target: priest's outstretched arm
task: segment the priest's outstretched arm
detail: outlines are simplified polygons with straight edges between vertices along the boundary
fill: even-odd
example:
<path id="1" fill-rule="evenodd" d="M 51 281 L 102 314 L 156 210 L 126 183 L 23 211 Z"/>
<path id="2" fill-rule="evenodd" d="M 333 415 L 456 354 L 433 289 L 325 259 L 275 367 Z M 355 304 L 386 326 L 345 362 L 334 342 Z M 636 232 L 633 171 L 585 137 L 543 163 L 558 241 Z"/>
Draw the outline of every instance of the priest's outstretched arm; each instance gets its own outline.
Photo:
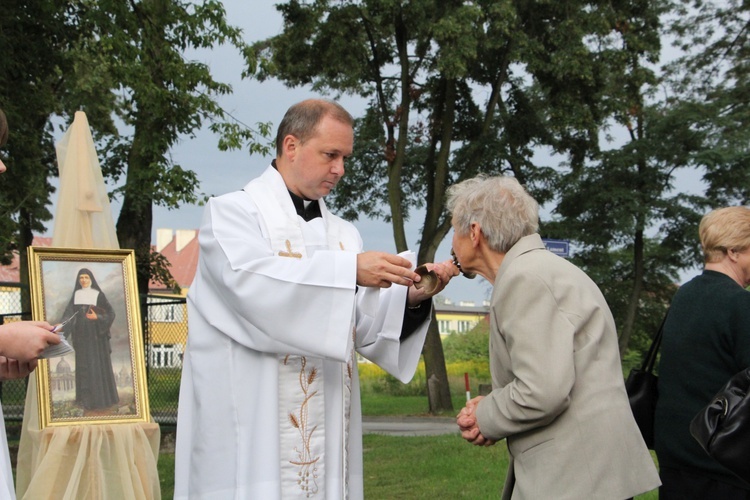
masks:
<path id="1" fill-rule="evenodd" d="M 415 371 L 426 335 L 432 310 L 431 297 L 442 291 L 452 277 L 458 275 L 458 269 L 449 260 L 441 263 L 427 264 L 428 269 L 434 271 L 440 283 L 428 292 L 423 288 L 396 286 L 386 289 L 368 288 L 360 289 L 358 293 L 358 313 L 356 344 L 357 351 L 366 358 L 373 362 L 404 383 L 411 379 Z"/>

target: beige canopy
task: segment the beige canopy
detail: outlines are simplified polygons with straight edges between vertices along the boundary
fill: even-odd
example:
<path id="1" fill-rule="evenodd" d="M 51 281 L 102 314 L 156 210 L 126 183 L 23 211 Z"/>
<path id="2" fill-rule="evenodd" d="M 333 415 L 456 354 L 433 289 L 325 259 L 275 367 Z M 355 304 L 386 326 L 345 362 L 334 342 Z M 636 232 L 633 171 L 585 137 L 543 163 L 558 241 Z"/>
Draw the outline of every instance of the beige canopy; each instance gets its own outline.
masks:
<path id="1" fill-rule="evenodd" d="M 54 222 L 53 246 L 60 247 L 115 249 L 119 247 L 107 192 L 86 114 L 79 110 L 75 115 L 73 123 L 56 146 L 59 170 L 60 186 Z"/>

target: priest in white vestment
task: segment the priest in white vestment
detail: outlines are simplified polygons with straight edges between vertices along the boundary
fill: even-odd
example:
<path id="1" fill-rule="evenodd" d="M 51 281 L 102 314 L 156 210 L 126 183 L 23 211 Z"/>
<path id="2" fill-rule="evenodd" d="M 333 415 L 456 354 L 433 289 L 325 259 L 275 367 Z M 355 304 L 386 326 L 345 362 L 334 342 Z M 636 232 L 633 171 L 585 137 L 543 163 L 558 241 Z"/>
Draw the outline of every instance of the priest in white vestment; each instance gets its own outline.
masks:
<path id="1" fill-rule="evenodd" d="M 353 118 L 339 105 L 329 101 L 308 100 L 291 107 L 283 119 L 277 136 L 277 158 L 263 174 L 238 191 L 212 199 L 207 206 L 199 235 L 200 253 L 198 273 L 188 295 L 189 335 L 184 359 L 177 428 L 175 499 L 214 499 L 363 498 L 361 423 L 356 352 L 376 363 L 403 382 L 408 382 L 416 370 L 431 313 L 431 296 L 441 291 L 458 269 L 448 261 L 427 266 L 437 274 L 440 284 L 429 294 L 413 285 L 421 280 L 414 270 L 414 254 L 406 253 L 399 256 L 378 252 L 363 252 L 361 237 L 353 225 L 328 212 L 323 200 L 344 173 L 344 160 L 353 150 Z"/>

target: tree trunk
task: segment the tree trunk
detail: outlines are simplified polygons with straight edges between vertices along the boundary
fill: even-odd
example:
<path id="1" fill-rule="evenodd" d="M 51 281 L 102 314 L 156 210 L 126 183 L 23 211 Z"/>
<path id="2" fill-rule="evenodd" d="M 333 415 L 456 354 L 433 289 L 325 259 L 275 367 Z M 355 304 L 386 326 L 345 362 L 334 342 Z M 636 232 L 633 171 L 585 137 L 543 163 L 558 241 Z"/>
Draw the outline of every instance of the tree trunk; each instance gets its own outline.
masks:
<path id="1" fill-rule="evenodd" d="M 442 344 L 439 333 L 434 311 L 433 311 L 425 342 L 423 351 L 425 364 L 425 374 L 428 381 L 435 376 L 437 390 L 432 391 L 428 390 L 429 413 L 436 414 L 443 411 L 453 411 L 450 389 Z"/>
<path id="2" fill-rule="evenodd" d="M 631 293 L 625 313 L 625 318 L 618 343 L 621 358 L 623 357 L 628 347 L 634 327 L 636 315 L 638 311 L 643 285 L 644 273 L 644 257 L 645 243 L 644 239 L 645 217 L 643 212 L 636 212 L 635 217 L 635 229 L 633 241 L 633 284 Z M 648 170 L 646 158 L 640 157 L 636 165 L 638 176 L 638 202 L 641 207 L 647 206 L 652 202 L 645 196 L 647 183 L 643 180 Z M 639 114 L 636 119 L 636 129 L 630 131 L 632 141 L 644 138 L 645 133 L 644 128 L 643 116 Z M 640 94 L 636 93 L 633 97 L 634 102 L 638 102 L 639 110 L 643 104 Z M 638 68 L 635 61 L 634 70 Z"/>
<path id="3" fill-rule="evenodd" d="M 406 250 L 408 246 L 405 232 L 403 212 L 403 202 L 401 189 L 402 175 L 405 153 L 409 139 L 408 133 L 411 99 L 409 93 L 410 88 L 409 61 L 407 48 L 408 42 L 406 32 L 407 30 L 399 14 L 396 19 L 395 33 L 399 56 L 400 72 L 400 95 L 399 104 L 394 117 L 384 116 L 383 120 L 387 123 L 392 120 L 398 125 L 398 136 L 392 160 L 388 159 L 388 197 L 395 245 L 398 252 Z M 388 134 L 392 137 L 393 129 Z"/>
<path id="4" fill-rule="evenodd" d="M 619 348 L 621 357 L 625 354 L 632 334 L 640 300 L 641 293 L 643 285 L 644 271 L 644 244 L 643 231 L 639 229 L 636 232 L 634 242 L 634 271 L 632 292 L 628 302 L 624 323 L 621 332 L 619 340 Z"/>
<path id="5" fill-rule="evenodd" d="M 19 226 L 19 280 L 21 284 L 21 305 L 22 319 L 28 320 L 32 319 L 31 314 L 32 309 L 31 302 L 29 282 L 29 265 L 27 255 L 27 248 L 33 244 L 33 235 L 31 227 L 31 215 L 25 208 L 20 209 Z"/>
<path id="6" fill-rule="evenodd" d="M 153 183 L 149 175 L 148 169 L 153 160 L 143 149 L 144 137 L 148 137 L 148 133 L 141 130 L 149 126 L 141 127 L 137 125 L 128 164 L 128 173 L 124 192 L 123 203 L 118 219 L 116 229 L 119 243 L 122 249 L 134 249 L 136 256 L 137 280 L 139 294 L 143 296 L 147 295 L 150 277 L 151 233 L 153 217 L 152 197 Z"/>

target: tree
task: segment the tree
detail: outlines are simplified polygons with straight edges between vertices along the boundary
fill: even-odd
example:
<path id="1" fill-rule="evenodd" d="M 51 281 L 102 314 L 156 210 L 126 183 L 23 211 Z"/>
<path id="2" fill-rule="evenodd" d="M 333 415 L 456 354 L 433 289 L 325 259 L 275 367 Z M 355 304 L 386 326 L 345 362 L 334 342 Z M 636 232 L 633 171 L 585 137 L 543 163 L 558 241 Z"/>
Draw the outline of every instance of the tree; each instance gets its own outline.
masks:
<path id="1" fill-rule="evenodd" d="M 452 362 L 465 362 L 478 361 L 483 362 L 489 360 L 489 334 L 490 332 L 488 320 L 482 320 L 475 325 L 472 329 L 464 333 L 451 332 L 443 341 L 446 359 Z"/>
<path id="2" fill-rule="evenodd" d="M 705 202 L 701 196 L 672 192 L 679 170 L 695 168 L 694 157 L 702 148 L 701 136 L 691 131 L 684 109 L 651 106 L 638 109 L 638 125 L 633 127 L 628 141 L 620 147 L 602 152 L 584 169 L 564 175 L 561 180 L 565 185 L 565 194 L 556 210 L 559 220 L 546 226 L 550 233 L 558 237 L 565 235 L 579 243 L 574 260 L 585 268 L 603 290 L 619 327 L 621 355 L 625 353 L 634 330 L 648 331 L 653 335 L 657 328 L 650 328 L 662 315 L 674 291 L 680 269 L 692 266 L 698 261 L 697 226 Z M 651 314 L 640 314 L 644 305 L 652 302 L 661 304 L 661 308 L 645 308 Z"/>
<path id="3" fill-rule="evenodd" d="M 675 19 L 670 31 L 675 38 L 675 45 L 684 55 L 670 65 L 668 75 L 677 99 L 696 109 L 691 125 L 706 135 L 706 144 L 696 161 L 704 170 L 703 180 L 708 187 L 707 194 L 712 206 L 724 206 L 750 203 L 750 103 L 747 97 L 750 92 L 750 66 L 747 61 L 750 50 L 750 4 L 736 0 L 678 3 Z"/>
<path id="4" fill-rule="evenodd" d="M 610 38 L 623 36 L 617 32 L 618 20 L 626 18 L 632 2 L 558 2 L 482 1 L 477 2 L 417 0 L 405 3 L 390 0 L 338 1 L 318 0 L 307 3 L 292 0 L 278 6 L 285 20 L 283 33 L 254 45 L 260 59 L 258 78 L 277 77 L 290 86 L 309 85 L 316 91 L 357 94 L 370 99 L 364 115 L 357 121 L 355 152 L 329 205 L 351 219 L 364 215 L 391 221 L 397 250 L 407 249 L 404 222 L 415 208 L 424 212 L 418 258 L 420 262 L 434 260 L 436 249 L 451 228 L 444 204 L 447 186 L 482 172 L 493 174 L 506 172 L 516 176 L 542 204 L 552 199 L 554 168 L 536 165 L 531 159 L 535 148 L 544 145 L 569 156 L 577 169 L 598 143 L 598 133 L 609 113 L 607 94 L 624 64 Z M 428 379 L 434 375 L 442 384 L 440 395 L 430 396 L 430 412 L 452 408 L 441 343 L 434 320 L 423 351 Z"/>
<path id="5" fill-rule="evenodd" d="M 663 81 L 654 69 L 660 55 L 661 43 L 659 25 L 671 6 L 665 2 L 643 2 L 633 4 L 616 23 L 617 37 L 611 40 L 622 47 L 611 55 L 619 60 L 604 91 L 607 96 L 607 138 L 611 144 L 614 135 L 620 135 L 620 144 L 611 145 L 602 140 L 603 147 L 590 148 L 588 157 L 564 170 L 556 190 L 560 195 L 555 220 L 544 227 L 551 236 L 570 238 L 578 244 L 575 261 L 588 271 L 604 291 L 619 327 L 621 355 L 625 353 L 634 331 L 654 333 L 672 294 L 679 270 L 694 265 L 697 260 L 695 231 L 705 200 L 700 196 L 675 192 L 674 187 L 678 175 L 683 171 L 697 168 L 696 158 L 705 146 L 704 135 L 692 127 L 696 113 L 695 106 L 683 105 L 668 99 L 657 100 Z"/>
<path id="6" fill-rule="evenodd" d="M 658 9 L 653 12 L 669 19 L 668 31 L 676 40 L 675 45 L 684 55 L 669 64 L 662 75 L 650 74 L 647 64 L 655 62 L 644 56 L 643 44 L 625 37 L 630 61 L 629 70 L 622 78 L 625 88 L 620 113 L 615 114 L 616 124 L 628 130 L 625 145 L 602 152 L 585 170 L 565 176 L 562 181 L 577 193 L 565 196 L 558 209 L 561 219 L 557 232 L 561 229 L 583 245 L 577 259 L 590 271 L 597 268 L 608 273 L 611 284 L 603 287 L 620 327 L 620 348 L 623 356 L 633 333 L 653 335 L 674 290 L 678 270 L 701 263 L 697 231 L 699 220 L 709 207 L 748 202 L 750 191 L 750 169 L 748 165 L 748 108 L 747 104 L 748 80 L 747 52 L 750 47 L 747 30 L 750 14 L 748 7 L 736 1 L 665 4 L 652 3 L 647 7 Z M 675 180 L 684 170 L 702 173 L 707 192 L 688 195 L 674 191 Z M 628 32 L 638 33 L 637 26 L 630 24 Z M 638 345 L 648 345 L 639 339 Z"/>
<path id="7" fill-rule="evenodd" d="M 246 49 L 239 30 L 228 25 L 221 2 L 209 0 L 196 4 L 174 0 L 115 1 L 111 0 L 18 2 L 11 0 L 0 19 L 0 50 L 9 56 L 0 61 L 0 104 L 5 105 L 13 131 L 13 142 L 8 146 L 11 170 L 1 181 L 3 197 L 0 204 L 12 218 L 5 217 L 0 224 L 2 246 L 0 251 L 6 260 L 12 251 L 18 251 L 25 263 L 25 246 L 31 243 L 32 233 L 44 231 L 43 223 L 52 217 L 46 207 L 53 189 L 48 179 L 56 175 L 52 121 L 57 115 L 68 123 L 76 110 L 86 111 L 94 132 L 105 178 L 115 184 L 125 179 L 111 196 L 122 196 L 122 209 L 116 226 L 121 247 L 136 249 L 139 287 L 145 294 L 150 279 L 166 280 L 163 263 L 150 249 L 153 204 L 176 208 L 182 203 L 198 201 L 200 195 L 196 174 L 173 163 L 168 152 L 180 136 L 191 135 L 207 120 L 212 121 L 210 128 L 221 135 L 219 147 L 225 149 L 247 146 L 251 152 L 266 151 L 259 139 L 268 135 L 268 124 L 258 124 L 256 131 L 230 120 L 215 99 L 232 88 L 214 80 L 206 64 L 186 59 L 186 51 L 205 49 L 227 42 L 242 50 Z"/>
<path id="8" fill-rule="evenodd" d="M 85 33 L 74 20 L 79 11 L 77 2 L 30 2 L 9 0 L 3 3 L 0 19 L 0 83 L 0 106 L 7 115 L 10 128 L 10 139 L 3 152 L 9 170 L 0 177 L 0 211 L 4 215 L 0 219 L 0 262 L 8 264 L 14 252 L 19 252 L 21 259 L 20 277 L 23 284 L 28 282 L 26 247 L 32 244 L 33 233 L 44 231 L 44 222 L 51 219 L 52 215 L 47 208 L 50 195 L 54 190 L 48 179 L 56 174 L 56 161 L 50 117 L 63 111 L 63 104 L 73 83 L 74 59 L 71 55 Z M 22 294 L 23 311 L 30 311 L 28 294 Z"/>
<path id="9" fill-rule="evenodd" d="M 98 0 L 85 15 L 95 35 L 86 48 L 89 56 L 102 62 L 96 69 L 102 79 L 113 82 L 117 99 L 116 114 L 132 132 L 132 136 L 112 139 L 108 151 L 107 173 L 114 180 L 125 177 L 124 184 L 113 192 L 115 196 L 122 196 L 122 206 L 117 223 L 117 234 L 121 247 L 135 249 L 138 265 L 138 285 L 144 293 L 148 290 L 149 278 L 159 274 L 150 271 L 155 258 L 150 249 L 153 204 L 171 208 L 198 201 L 198 183 L 195 173 L 174 163 L 169 156 L 169 150 L 182 135 L 192 136 L 206 119 L 224 119 L 225 115 L 215 98 L 231 91 L 229 86 L 214 80 L 207 65 L 197 61 L 186 60 L 185 51 L 209 48 L 217 44 L 229 43 L 242 50 L 244 46 L 238 29 L 228 25 L 221 2 L 210 0 L 195 4 L 174 0 L 147 0 L 123 2 L 114 0 Z M 235 133 L 224 146 L 237 144 L 239 134 L 251 140 L 254 132 L 219 123 L 213 126 L 214 130 Z M 261 148 L 256 142 L 251 147 Z"/>

